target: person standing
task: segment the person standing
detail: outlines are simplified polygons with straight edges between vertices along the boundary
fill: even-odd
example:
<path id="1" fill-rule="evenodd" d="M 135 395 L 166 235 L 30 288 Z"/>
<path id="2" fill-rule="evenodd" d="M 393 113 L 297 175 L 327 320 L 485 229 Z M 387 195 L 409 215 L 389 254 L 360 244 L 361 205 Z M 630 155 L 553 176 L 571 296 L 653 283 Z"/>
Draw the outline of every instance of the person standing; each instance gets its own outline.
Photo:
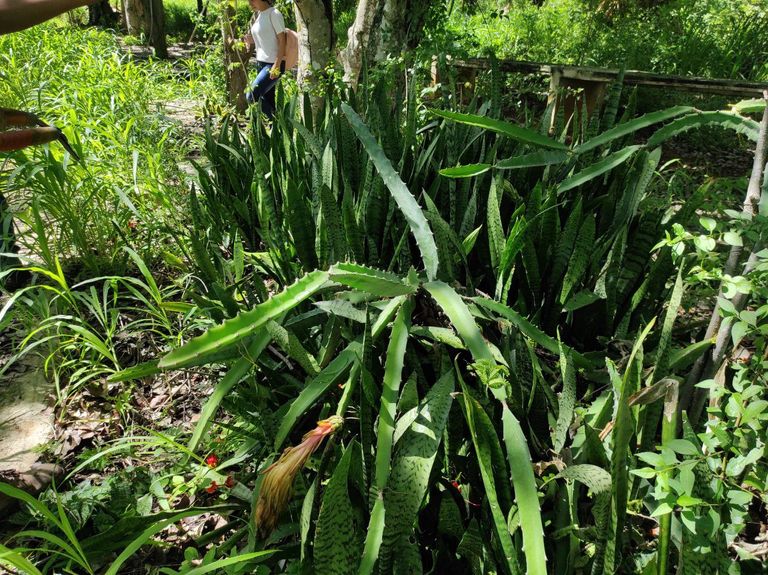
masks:
<path id="1" fill-rule="evenodd" d="M 249 0 L 249 4 L 256 14 L 255 18 L 249 32 L 244 38 L 249 56 L 255 49 L 257 64 L 257 75 L 246 95 L 247 99 L 250 104 L 260 103 L 262 112 L 270 119 L 274 116 L 275 108 L 275 86 L 285 69 L 286 41 L 287 34 L 283 15 L 272 5 L 272 0 Z"/>

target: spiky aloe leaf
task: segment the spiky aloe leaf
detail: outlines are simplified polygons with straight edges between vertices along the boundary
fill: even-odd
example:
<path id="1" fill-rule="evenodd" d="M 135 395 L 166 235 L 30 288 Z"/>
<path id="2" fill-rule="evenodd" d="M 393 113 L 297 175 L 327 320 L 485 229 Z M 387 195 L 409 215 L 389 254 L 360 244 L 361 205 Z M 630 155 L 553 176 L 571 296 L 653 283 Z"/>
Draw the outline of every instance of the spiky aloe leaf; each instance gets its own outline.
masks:
<path id="1" fill-rule="evenodd" d="M 362 349 L 362 345 L 358 342 L 352 342 L 327 366 L 304 387 L 298 396 L 293 402 L 284 417 L 275 438 L 275 449 L 279 450 L 286 438 L 293 428 L 298 420 L 326 391 L 343 378 L 354 363 L 359 360 Z"/>
<path id="2" fill-rule="evenodd" d="M 360 529 L 356 526 L 354 509 L 349 496 L 348 483 L 349 472 L 353 456 L 359 449 L 358 443 L 353 443 L 348 446 L 323 492 L 322 506 L 319 513 L 314 540 L 313 564 L 316 572 L 326 574 L 347 575 L 354 572 L 359 560 L 361 538 Z"/>
<path id="3" fill-rule="evenodd" d="M 150 360 L 112 374 L 107 379 L 108 382 L 125 382 L 148 377 L 155 375 L 161 372 L 161 370 L 158 366 L 159 360 Z"/>
<path id="4" fill-rule="evenodd" d="M 742 114 L 762 112 L 766 106 L 766 101 L 763 97 L 758 99 L 750 99 L 741 101 L 733 105 L 732 106 L 733 111 Z"/>
<path id="5" fill-rule="evenodd" d="M 402 381 L 402 373 L 407 342 L 412 304 L 408 301 L 401 306 L 393 324 L 391 338 L 387 350 L 381 405 L 379 412 L 379 424 L 377 434 L 377 449 L 374 485 L 378 491 L 382 491 L 386 487 L 390 473 L 390 469 L 396 410 L 399 392 Z"/>
<path id="6" fill-rule="evenodd" d="M 567 161 L 571 156 L 566 151 L 539 151 L 531 153 L 498 161 L 494 167 L 502 170 L 521 169 L 533 167 L 540 167 L 558 164 Z"/>
<path id="7" fill-rule="evenodd" d="M 208 355 L 219 352 L 245 338 L 270 321 L 289 311 L 300 303 L 313 295 L 329 280 L 328 272 L 314 271 L 306 275 L 280 293 L 249 311 L 241 313 L 237 316 L 217 326 L 211 328 L 204 334 L 191 340 L 181 347 L 171 352 L 160 360 L 159 365 L 160 369 L 175 369 L 205 363 Z"/>
<path id="8" fill-rule="evenodd" d="M 553 140 L 535 131 L 506 122 L 478 115 L 467 114 L 442 110 L 431 110 L 430 112 L 434 115 L 463 124 L 479 127 L 507 136 L 515 140 L 523 143 L 545 148 L 560 150 L 568 150 L 567 146 L 555 140 Z"/>
<path id="9" fill-rule="evenodd" d="M 506 519 L 500 505 L 494 474 L 493 450 L 500 450 L 499 440 L 492 422 L 482 407 L 471 395 L 464 382 L 460 379 L 463 390 L 463 401 L 464 413 L 475 449 L 477 460 L 490 509 L 495 533 L 501 554 L 500 562 L 506 567 L 506 571 L 514 575 L 521 573 L 517 558 L 517 554 L 508 529 Z"/>
<path id="10" fill-rule="evenodd" d="M 222 400 L 228 395 L 235 385 L 241 381 L 253 367 L 256 360 L 266 347 L 271 339 L 269 332 L 261 330 L 246 351 L 243 357 L 236 362 L 216 385 L 213 391 L 203 405 L 199 419 L 187 447 L 191 453 L 196 451 L 203 436 L 209 427 L 212 419 L 215 415 Z"/>
<path id="11" fill-rule="evenodd" d="M 382 542 L 385 525 L 385 508 L 384 504 L 383 493 L 379 493 L 371 513 L 362 556 L 360 566 L 358 571 L 359 575 L 371 575 L 374 569 Z"/>
<path id="12" fill-rule="evenodd" d="M 454 385 L 454 371 L 450 370 L 432 387 L 418 409 L 417 416 L 399 440 L 389 479 L 385 493 L 385 501 L 387 512 L 385 518 L 385 528 L 380 558 L 381 572 L 389 572 L 391 564 L 398 562 L 396 556 L 402 546 L 407 545 L 429 484 L 429 479 L 450 410 Z"/>
<path id="13" fill-rule="evenodd" d="M 424 284 L 424 288 L 429 292 L 450 319 L 452 324 L 476 361 L 485 360 L 497 361 L 497 357 L 483 337 L 481 332 L 467 306 L 453 288 L 442 282 L 438 281 Z M 498 399 L 504 399 L 505 390 L 501 388 L 493 388 L 492 391 Z M 504 360 L 499 357 L 500 362 Z"/>
<path id="14" fill-rule="evenodd" d="M 334 281 L 372 294 L 379 297 L 390 297 L 411 294 L 416 291 L 416 287 L 405 283 L 398 275 L 353 263 L 338 263 L 329 270 L 330 278 Z"/>
<path id="15" fill-rule="evenodd" d="M 688 130 L 708 125 L 718 125 L 731 129 L 748 137 L 751 141 L 757 142 L 759 134 L 759 124 L 753 120 L 731 112 L 713 111 L 704 111 L 679 118 L 656 131 L 645 143 L 648 148 L 656 147 L 665 141 Z"/>
<path id="16" fill-rule="evenodd" d="M 695 108 L 688 106 L 677 106 L 665 110 L 649 113 L 627 122 L 618 125 L 606 131 L 576 147 L 573 151 L 578 154 L 586 152 L 633 133 L 646 127 L 672 119 L 695 111 Z"/>
<path id="17" fill-rule="evenodd" d="M 407 222 L 419 248 L 427 273 L 427 277 L 431 280 L 436 277 L 438 266 L 437 248 L 427 220 L 418 203 L 395 170 L 385 153 L 359 115 L 347 103 L 342 103 L 341 108 L 364 147 Z"/>
<path id="18" fill-rule="evenodd" d="M 523 538 L 523 547 L 526 559 L 526 574 L 531 575 L 547 575 L 546 556 L 541 512 L 531 458 L 527 442 L 519 423 L 507 406 L 503 404 L 502 420 L 504 433 L 504 439 L 515 495 Z"/>
<path id="19" fill-rule="evenodd" d="M 624 163 L 638 151 L 643 146 L 637 145 L 632 145 L 624 148 L 604 158 L 564 180 L 557 188 L 557 193 L 562 193 L 566 191 L 582 185 L 600 176 Z"/>
<path id="20" fill-rule="evenodd" d="M 491 164 L 483 163 L 476 163 L 478 164 L 461 165 L 449 168 L 444 168 L 439 171 L 440 175 L 450 178 L 466 178 L 480 175 L 488 171 L 493 167 Z"/>

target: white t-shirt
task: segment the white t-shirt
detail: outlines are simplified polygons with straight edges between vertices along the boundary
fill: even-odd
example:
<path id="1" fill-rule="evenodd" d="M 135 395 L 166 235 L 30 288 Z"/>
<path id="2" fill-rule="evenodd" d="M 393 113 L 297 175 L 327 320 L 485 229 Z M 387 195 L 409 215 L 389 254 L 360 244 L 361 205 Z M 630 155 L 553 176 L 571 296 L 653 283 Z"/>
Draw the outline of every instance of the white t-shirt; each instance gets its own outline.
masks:
<path id="1" fill-rule="evenodd" d="M 266 10 L 259 12 L 259 13 L 251 28 L 251 33 L 256 45 L 256 57 L 258 61 L 270 63 L 275 63 L 278 55 L 278 46 L 277 35 L 286 31 L 283 15 L 276 8 L 271 7 Z"/>

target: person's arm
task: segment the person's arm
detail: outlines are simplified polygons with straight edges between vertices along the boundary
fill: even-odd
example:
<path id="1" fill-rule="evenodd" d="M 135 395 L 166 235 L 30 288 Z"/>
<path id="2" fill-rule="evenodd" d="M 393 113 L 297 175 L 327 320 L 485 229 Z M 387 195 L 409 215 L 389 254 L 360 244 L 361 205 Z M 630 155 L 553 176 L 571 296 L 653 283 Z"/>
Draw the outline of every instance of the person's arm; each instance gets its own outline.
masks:
<path id="1" fill-rule="evenodd" d="M 286 32 L 282 32 L 277 35 L 278 47 L 278 52 L 276 60 L 272 67 L 270 71 L 270 77 L 275 78 L 279 76 L 281 72 L 281 65 L 285 57 L 286 43 Z"/>
<path id="2" fill-rule="evenodd" d="M 5 34 L 25 29 L 50 19 L 73 9 L 91 4 L 95 0 L 0 0 L 0 34 Z"/>

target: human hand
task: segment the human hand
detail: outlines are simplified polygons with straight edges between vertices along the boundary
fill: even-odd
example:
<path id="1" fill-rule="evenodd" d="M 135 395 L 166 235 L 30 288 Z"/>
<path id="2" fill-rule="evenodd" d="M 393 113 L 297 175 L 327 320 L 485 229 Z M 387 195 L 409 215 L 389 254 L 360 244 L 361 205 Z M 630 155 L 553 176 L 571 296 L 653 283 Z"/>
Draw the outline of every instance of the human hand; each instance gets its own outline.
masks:
<path id="1" fill-rule="evenodd" d="M 271 80 L 279 77 L 281 73 L 279 67 L 275 66 L 273 66 L 270 70 L 269 75 Z"/>

